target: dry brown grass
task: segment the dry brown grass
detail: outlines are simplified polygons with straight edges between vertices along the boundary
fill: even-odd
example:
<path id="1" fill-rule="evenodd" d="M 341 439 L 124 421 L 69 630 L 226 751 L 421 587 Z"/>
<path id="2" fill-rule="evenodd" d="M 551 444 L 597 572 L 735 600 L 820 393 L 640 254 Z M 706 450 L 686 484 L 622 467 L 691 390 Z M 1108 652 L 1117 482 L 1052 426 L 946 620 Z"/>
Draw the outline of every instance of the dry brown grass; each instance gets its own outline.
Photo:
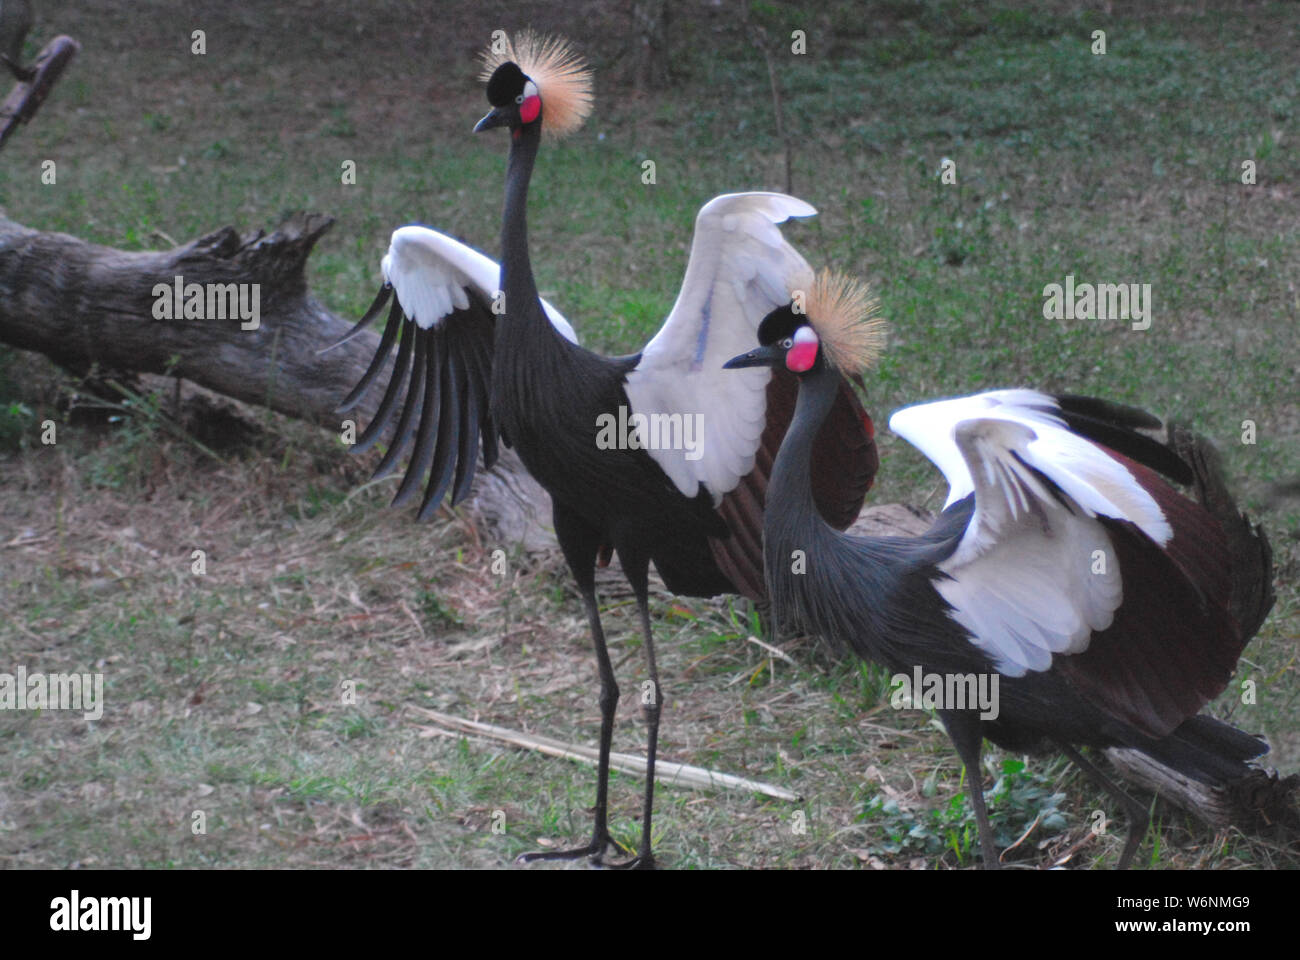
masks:
<path id="1" fill-rule="evenodd" d="M 387 484 L 345 497 L 363 465 L 341 467 L 330 439 L 277 419 L 266 442 L 281 452 L 272 459 L 253 449 L 219 466 L 181 442 L 156 436 L 134 484 L 115 490 L 93 485 L 84 466 L 109 441 L 101 427 L 70 428 L 57 445 L 2 462 L 0 568 L 9 658 L 51 669 L 105 672 L 109 705 L 97 724 L 51 713 L 0 717 L 7 785 L 0 797 L 0 860 L 10 866 L 500 866 L 527 847 L 568 843 L 587 832 L 594 771 L 470 738 L 435 736 L 406 703 L 590 744 L 598 726 L 594 670 L 583 621 L 558 557 L 513 558 L 506 578 L 490 573 L 490 541 L 448 510 L 422 528 L 382 506 Z M 806 639 L 780 643 L 796 667 L 743 640 L 722 602 L 683 602 L 664 596 L 655 605 L 667 700 L 661 756 L 789 786 L 804 795 L 802 804 L 660 788 L 658 847 L 674 866 L 929 867 L 958 859 L 879 851 L 877 830 L 859 818 L 863 804 L 877 792 L 897 804 L 902 816 L 924 817 L 961 790 L 959 766 L 934 722 L 875 703 L 884 679 L 835 662 Z M 629 597 L 616 588 L 604 611 L 623 691 L 615 749 L 637 752 L 643 734 L 633 691 L 644 672 Z M 1036 833 L 1013 854 L 1036 864 L 1080 845 L 1074 860 L 1114 852 L 1115 839 L 1090 837 L 1078 797 L 1070 803 L 1084 826 Z M 1234 845 L 1181 820 L 1164 829 L 1180 846 L 1173 863 L 1231 865 Z M 636 778 L 614 775 L 614 832 L 634 843 L 640 798 Z M 1062 762 L 1032 767 L 1073 796 L 1086 792 Z M 207 549 L 207 574 L 191 574 L 190 550 Z M 360 702 L 343 704 L 339 684 L 356 680 Z M 209 816 L 206 836 L 190 834 L 195 809 Z M 1268 847 L 1251 844 L 1251 861 L 1269 860 Z M 793 833 L 795 811 L 806 817 L 807 833 Z M 313 490 L 326 491 L 324 507 L 312 505 Z M 507 833 L 491 832 L 502 813 Z"/>

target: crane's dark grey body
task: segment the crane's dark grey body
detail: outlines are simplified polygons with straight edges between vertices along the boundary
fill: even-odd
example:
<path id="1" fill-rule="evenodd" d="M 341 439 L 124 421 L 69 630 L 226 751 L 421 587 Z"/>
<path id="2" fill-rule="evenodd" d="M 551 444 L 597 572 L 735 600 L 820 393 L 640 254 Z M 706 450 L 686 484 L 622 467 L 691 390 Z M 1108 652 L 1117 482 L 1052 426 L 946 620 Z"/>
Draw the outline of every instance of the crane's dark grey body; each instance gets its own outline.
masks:
<path id="1" fill-rule="evenodd" d="M 772 471 L 764 529 L 769 592 L 777 618 L 849 644 L 860 655 L 910 677 L 917 666 L 926 674 L 995 674 L 997 669 L 957 621 L 933 584 L 946 576 L 937 567 L 952 555 L 973 517 L 974 494 L 949 506 L 926 533 L 916 538 L 852 537 L 826 527 L 811 505 L 808 465 L 817 429 L 834 395 L 840 375 L 822 363 L 801 379 L 798 406 Z M 999 713 L 996 719 L 980 719 L 978 709 L 938 711 L 972 777 L 972 792 L 987 864 L 996 863 L 979 784 L 979 753 L 983 737 L 1010 750 L 1036 752 L 1059 746 L 1126 804 L 1133 821 L 1121 864 L 1126 866 L 1147 823 L 1145 810 L 1102 776 L 1073 747 L 1130 746 L 1201 782 L 1221 784 L 1248 774 L 1247 761 L 1267 751 L 1265 743 L 1211 717 L 1191 715 L 1161 737 L 1151 734 L 1149 725 L 1085 694 L 1066 669 L 1057 666 L 1018 677 L 999 675 Z M 1221 629 L 1221 655 L 1208 665 L 1204 684 L 1221 690 L 1229 677 L 1222 664 L 1234 660 L 1271 605 L 1269 551 L 1261 531 L 1251 530 L 1229 501 L 1217 519 L 1230 527 L 1243 562 L 1234 572 L 1233 594 L 1241 600 L 1238 623 L 1191 587 L 1164 576 L 1160 553 L 1124 523 L 1107 521 L 1107 530 L 1126 559 L 1125 602 L 1111 627 L 1093 637 L 1093 644 L 1136 644 L 1143 632 L 1162 628 L 1151 621 L 1169 618 L 1169 609 L 1183 609 L 1192 629 Z M 1111 443 L 1126 442 L 1130 452 L 1171 468 L 1168 449 L 1110 422 L 1102 432 Z M 1153 593 L 1162 587 L 1175 594 L 1168 610 Z M 1086 435 L 1089 417 L 1075 417 L 1072 426 Z"/>
<path id="2" fill-rule="evenodd" d="M 670 591 L 704 597 L 742 591 L 753 596 L 753 572 L 733 581 L 721 568 L 720 557 L 738 577 L 760 562 L 755 536 L 763 501 L 752 474 L 723 502 L 729 517 L 746 536 L 734 536 L 713 502 L 713 493 L 702 483 L 695 498 L 684 496 L 646 450 L 631 447 L 600 450 L 596 441 L 601 417 L 631 410 L 625 387 L 627 375 L 641 357 L 604 358 L 580 347 L 558 334 L 542 310 L 529 259 L 526 222 L 527 192 L 545 118 L 523 124 L 509 103 L 523 77 L 513 64 L 505 64 L 488 83 L 489 98 L 496 108 L 479 126 L 509 125 L 511 135 L 502 230 L 502 284 L 505 312 L 497 318 L 491 387 L 491 415 L 503 438 L 552 497 L 557 538 L 582 595 L 592 633 L 600 679 L 601 730 L 595 827 L 590 844 L 574 850 L 526 855 L 522 860 L 587 857 L 599 862 L 609 841 L 606 825 L 608 762 L 615 708 L 619 698 L 596 603 L 593 571 L 599 556 L 615 550 L 635 595 L 646 651 L 649 679 L 640 696 L 648 730 L 647 773 L 639 855 L 623 866 L 652 867 L 651 820 L 658 724 L 664 699 L 658 676 L 648 609 L 648 565 L 652 561 Z M 855 516 L 875 472 L 875 447 L 864 427 L 865 416 L 850 390 L 841 393 L 837 429 L 849 434 L 849 453 L 840 455 L 846 480 L 829 483 L 822 492 L 835 520 L 845 526 Z M 789 414 L 788 400 L 783 411 L 769 405 L 764 442 L 775 446 L 769 435 Z M 769 401 L 780 393 L 769 387 Z"/>
<path id="3" fill-rule="evenodd" d="M 497 320 L 491 411 L 505 442 L 514 448 L 531 473 L 553 497 L 557 534 L 563 543 L 614 547 L 624 564 L 652 559 L 669 589 L 676 593 L 709 596 L 734 590 L 712 560 L 707 538 L 727 535 L 727 528 L 714 511 L 711 496 L 705 489 L 694 499 L 685 498 L 645 449 L 598 449 L 599 417 L 631 408 L 624 388 L 627 373 L 636 366 L 640 356 L 605 358 L 568 341 L 556 331 L 541 309 L 529 258 L 526 225 L 527 187 L 541 131 L 538 124 L 522 127 L 513 138 L 508 168 L 502 238 L 502 269 L 505 311 Z"/>
<path id="4" fill-rule="evenodd" d="M 640 356 L 606 358 L 581 348 L 558 332 L 540 303 L 529 260 L 526 221 L 528 186 L 543 126 L 542 116 L 523 123 L 519 106 L 527 79 L 515 63 L 504 63 L 487 83 L 493 109 L 475 129 L 508 126 L 511 136 L 502 231 L 500 290 L 486 288 L 481 276 L 449 293 L 445 274 L 436 272 L 432 283 L 453 308 L 442 316 L 407 316 L 407 305 L 395 300 L 372 363 L 339 410 L 353 408 L 384 370 L 396 346 L 394 370 L 377 412 L 352 449 L 359 453 L 378 441 L 392 417 L 402 410 L 376 477 L 394 469 L 408 446 L 414 445 L 394 505 L 413 496 L 428 476 L 418 518 L 428 517 L 450 492 L 453 506 L 469 494 L 481 444 L 483 465 L 490 468 L 499 453 L 498 440 L 514 447 L 526 467 L 552 497 L 556 534 L 583 598 L 597 656 L 602 717 L 595 830 L 587 847 L 536 857 L 602 857 L 608 843 L 606 805 L 609 749 L 618 690 L 609 661 L 594 592 L 594 566 L 616 551 L 636 597 L 649 668 L 648 682 L 639 691 L 648 727 L 648 770 L 641 853 L 629 865 L 650 866 L 650 819 L 658 719 L 662 705 L 647 604 L 649 564 L 653 562 L 670 591 L 698 597 L 737 592 L 757 601 L 765 596 L 760 529 L 768 472 L 796 401 L 797 383 L 792 373 L 773 375 L 765 394 L 764 425 L 752 469 L 729 491 L 711 491 L 702 483 L 694 497 L 685 496 L 648 452 L 627 442 L 606 450 L 599 445 L 603 415 L 623 424 L 632 411 L 625 385 Z M 846 384 L 825 426 L 827 454 L 814 465 L 817 501 L 830 524 L 843 529 L 856 518 L 878 463 L 869 417 Z M 445 309 L 420 298 L 421 255 L 446 259 L 445 249 L 463 244 L 418 226 L 397 231 L 384 265 L 386 283 L 365 315 L 340 343 L 363 332 L 386 306 L 398 282 L 414 283 L 413 311 Z"/>

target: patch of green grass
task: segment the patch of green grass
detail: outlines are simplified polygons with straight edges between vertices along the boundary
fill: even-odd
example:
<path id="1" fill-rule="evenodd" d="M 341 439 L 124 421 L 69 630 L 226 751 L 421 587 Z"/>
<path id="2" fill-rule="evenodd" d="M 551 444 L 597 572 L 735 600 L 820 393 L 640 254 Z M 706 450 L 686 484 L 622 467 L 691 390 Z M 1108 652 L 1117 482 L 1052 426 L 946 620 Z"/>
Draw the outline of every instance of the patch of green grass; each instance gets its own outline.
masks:
<path id="1" fill-rule="evenodd" d="M 429 588 L 420 592 L 417 599 L 425 618 L 430 621 L 446 626 L 456 627 L 463 624 L 463 619 L 439 597 L 430 584 Z"/>
<path id="2" fill-rule="evenodd" d="M 29 443 L 34 423 L 34 411 L 24 403 L 14 400 L 0 408 L 0 448 L 8 450 L 17 450 Z"/>

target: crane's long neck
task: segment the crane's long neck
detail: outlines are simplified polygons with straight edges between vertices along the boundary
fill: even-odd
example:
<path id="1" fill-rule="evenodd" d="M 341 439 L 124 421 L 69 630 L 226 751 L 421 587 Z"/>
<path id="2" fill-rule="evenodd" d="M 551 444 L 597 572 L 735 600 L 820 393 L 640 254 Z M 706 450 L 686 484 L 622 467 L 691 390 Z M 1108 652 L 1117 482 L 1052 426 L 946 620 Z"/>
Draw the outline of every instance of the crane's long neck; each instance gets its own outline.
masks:
<path id="1" fill-rule="evenodd" d="M 811 456 L 818 431 L 836 400 L 840 379 L 839 373 L 824 367 L 801 378 L 795 412 L 772 468 L 764 512 L 764 559 L 769 596 L 777 623 L 789 627 L 803 626 L 809 629 L 841 633 L 832 625 L 837 612 L 824 606 L 822 593 L 812 581 L 824 583 L 822 566 L 834 563 L 837 535 L 821 517 L 814 501 L 811 472 Z"/>
<path id="2" fill-rule="evenodd" d="M 556 408 L 564 395 L 554 387 L 572 378 L 567 369 L 576 350 L 551 324 L 541 304 L 530 261 L 526 219 L 528 188 L 540 140 L 539 124 L 532 124 L 513 133 L 508 163 L 502 233 L 501 289 L 504 296 L 504 312 L 496 317 L 493 356 L 491 413 L 503 436 L 516 448 L 535 476 L 539 476 L 535 452 L 545 446 L 544 439 L 565 410 Z"/>
<path id="3" fill-rule="evenodd" d="M 767 494 L 765 525 L 775 523 L 787 532 L 811 531 L 814 526 L 825 527 L 813 497 L 811 470 L 811 457 L 816 436 L 837 398 L 841 378 L 836 371 L 824 365 L 801 378 L 795 412 L 774 464 Z"/>
<path id="4" fill-rule="evenodd" d="M 919 537 L 852 536 L 835 531 L 821 517 L 812 494 L 811 455 L 819 431 L 836 400 L 842 377 L 824 366 L 801 379 L 796 409 L 771 472 L 764 516 L 764 551 L 769 594 L 778 623 L 799 626 L 851 645 L 860 655 L 899 670 L 922 661 L 927 664 L 956 663 L 965 671 L 989 667 L 978 648 L 965 642 L 932 585 L 935 564 L 950 555 L 966 526 L 961 513 Z"/>
<path id="5" fill-rule="evenodd" d="M 530 261 L 526 218 L 528 189 L 540 141 L 540 124 L 531 124 L 513 133 L 508 163 L 502 233 L 502 288 L 505 298 L 505 311 L 497 322 L 497 341 L 502 344 L 504 336 L 515 343 L 522 332 L 550 328 L 542 309 Z"/>

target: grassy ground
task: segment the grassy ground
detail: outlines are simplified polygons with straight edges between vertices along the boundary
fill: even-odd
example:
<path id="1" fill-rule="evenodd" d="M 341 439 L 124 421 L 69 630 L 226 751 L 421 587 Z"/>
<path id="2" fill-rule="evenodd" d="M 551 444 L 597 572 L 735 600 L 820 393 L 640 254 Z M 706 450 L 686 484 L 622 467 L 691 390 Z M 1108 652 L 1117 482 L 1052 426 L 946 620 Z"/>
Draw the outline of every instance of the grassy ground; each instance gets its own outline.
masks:
<path id="1" fill-rule="evenodd" d="M 107 424 L 64 424 L 53 448 L 36 439 L 69 387 L 39 358 L 0 352 L 0 669 L 102 670 L 109 702 L 100 722 L 49 713 L 0 714 L 0 864 L 7 866 L 503 866 L 517 852 L 585 837 L 595 778 L 588 768 L 466 738 L 433 735 L 411 703 L 576 742 L 593 743 L 598 721 L 582 614 L 561 564 L 513 558 L 506 577 L 491 574 L 483 534 L 452 512 L 421 528 L 385 506 L 388 485 L 356 493 L 365 465 L 347 463 L 333 438 L 273 417 L 256 446 L 214 462 L 137 411 Z M 1172 4 L 1107 16 L 1100 5 L 894 2 L 801 11 L 791 4 L 754 11 L 775 38 L 806 30 L 806 56 L 774 43 L 793 155 L 794 186 L 822 215 L 786 232 L 812 262 L 856 271 L 876 283 L 893 330 L 889 352 L 868 383 L 867 403 L 880 419 L 904 402 L 1019 383 L 1102 395 L 1184 418 L 1219 442 L 1240 500 L 1266 524 L 1276 549 L 1279 603 L 1238 670 L 1259 685 L 1258 703 L 1240 704 L 1236 680 L 1214 711 L 1270 736 L 1279 770 L 1299 770 L 1300 501 L 1277 490 L 1300 475 L 1300 387 L 1296 131 L 1300 10 L 1293 4 Z M 326 211 L 340 220 L 309 265 L 312 287 L 333 310 L 354 316 L 368 304 L 389 230 L 422 220 L 492 251 L 498 229 L 505 139 L 469 135 L 485 106 L 472 58 L 493 28 L 533 24 L 580 36 L 598 71 L 598 112 L 572 141 L 545 149 L 534 184 L 530 230 L 540 283 L 594 348 L 633 351 L 658 325 L 676 295 L 695 209 L 718 191 L 784 186 L 765 65 L 736 26 L 736 6 L 682 5 L 671 27 L 673 86 L 639 94 L 628 85 L 622 8 L 525 3 L 434 18 L 424 3 L 399 1 L 196 5 L 105 1 L 92 6 L 44 2 L 33 50 L 58 31 L 79 37 L 84 52 L 37 119 L 0 155 L 0 203 L 15 220 L 132 250 L 163 246 L 223 225 L 266 226 L 294 207 Z M 960 766 L 932 717 L 890 711 L 879 671 L 835 660 L 807 641 L 782 643 L 797 665 L 767 657 L 742 606 L 663 598 L 654 612 L 667 698 L 661 755 L 795 789 L 802 803 L 661 788 L 655 824 L 660 860 L 673 867 L 952 867 L 972 864 L 973 825 Z M 1122 814 L 1063 761 L 989 754 L 995 823 L 1016 862 L 1109 865 L 1122 843 Z M 1141 858 L 1154 867 L 1295 866 L 1295 855 L 1159 807 Z M 1043 286 L 1076 280 L 1152 284 L 1155 317 L 1142 333 L 1122 322 L 1043 320 Z M 939 475 L 907 445 L 885 437 L 877 502 L 941 503 Z M 605 609 L 624 691 L 634 690 L 644 671 L 630 603 L 616 595 Z M 614 776 L 614 835 L 631 845 L 639 833 L 639 781 Z M 614 748 L 641 748 L 640 712 L 626 695 Z M 1118 817 L 1118 831 L 1090 835 L 1093 809 Z M 936 180 L 943 157 L 956 161 L 957 185 Z M 193 29 L 206 30 L 207 55 L 188 53 Z M 43 159 L 57 161 L 57 185 L 40 185 Z M 1089 53 L 1092 30 L 1106 30 L 1107 55 Z M 207 550 L 207 575 L 191 575 L 193 549 Z M 340 185 L 343 161 L 357 161 L 358 184 Z M 1245 159 L 1257 161 L 1258 184 L 1239 183 Z M 1242 420 L 1256 423 L 1257 443 L 1241 444 Z M 645 159 L 656 161 L 656 184 L 640 182 Z M 206 813 L 207 834 L 191 833 L 193 811 Z"/>

